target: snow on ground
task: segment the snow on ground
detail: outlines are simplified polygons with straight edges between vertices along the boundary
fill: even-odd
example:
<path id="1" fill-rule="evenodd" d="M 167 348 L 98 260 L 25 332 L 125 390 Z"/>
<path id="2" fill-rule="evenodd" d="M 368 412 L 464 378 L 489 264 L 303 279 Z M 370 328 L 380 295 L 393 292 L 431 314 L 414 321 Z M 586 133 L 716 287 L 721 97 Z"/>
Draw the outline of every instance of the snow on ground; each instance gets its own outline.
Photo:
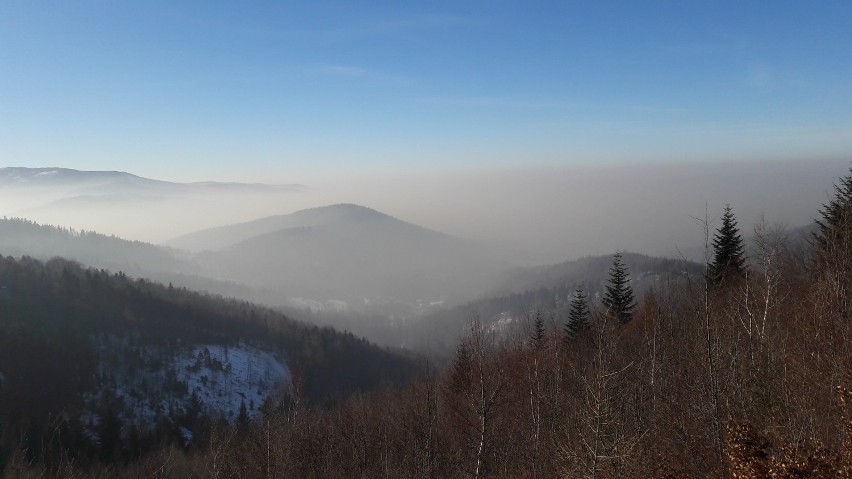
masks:
<path id="1" fill-rule="evenodd" d="M 259 408 L 266 398 L 279 390 L 289 379 L 289 372 L 284 364 L 268 352 L 246 345 L 228 348 L 220 345 L 196 346 L 190 354 L 177 358 L 176 365 L 179 380 L 187 383 L 189 396 L 196 394 L 206 410 L 218 412 L 230 421 L 236 419 L 243 403 L 250 418 L 259 417 Z"/>
<path id="2" fill-rule="evenodd" d="M 344 312 L 350 309 L 349 305 L 346 301 L 334 299 L 324 300 L 318 300 L 300 297 L 293 297 L 285 299 L 285 303 L 290 306 L 301 309 L 308 310 L 330 312 Z"/>
<path id="3" fill-rule="evenodd" d="M 281 394 L 289 388 L 289 370 L 284 362 L 268 351 L 243 343 L 233 346 L 211 344 L 190 346 L 179 350 L 132 345 L 128 338 L 111 337 L 100 340 L 99 374 L 103 382 L 99 392 L 88 396 L 87 401 L 94 412 L 102 390 L 111 389 L 124 405 L 126 419 L 130 422 L 150 424 L 159 416 L 170 416 L 192 408 L 194 400 L 205 413 L 235 421 L 243 404 L 250 419 L 257 419 L 260 414 L 259 409 L 267 397 Z"/>
<path id="4" fill-rule="evenodd" d="M 508 311 L 504 311 L 506 312 L 501 312 L 491 326 L 490 329 L 495 332 L 501 332 L 507 330 L 510 326 L 515 320 L 514 316 Z"/>

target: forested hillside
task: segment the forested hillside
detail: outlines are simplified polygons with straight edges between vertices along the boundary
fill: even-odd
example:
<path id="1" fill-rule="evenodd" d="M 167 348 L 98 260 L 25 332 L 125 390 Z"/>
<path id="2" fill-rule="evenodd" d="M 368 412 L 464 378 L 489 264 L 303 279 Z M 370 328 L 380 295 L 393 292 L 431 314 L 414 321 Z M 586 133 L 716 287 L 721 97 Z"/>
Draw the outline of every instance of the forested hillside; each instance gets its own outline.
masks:
<path id="1" fill-rule="evenodd" d="M 148 243 L 126 240 L 93 232 L 77 231 L 59 227 L 39 224 L 22 218 L 2 218 L 0 222 L 0 253 L 9 256 L 20 256 L 24 255 L 46 259 L 60 257 L 80 262 L 92 267 L 127 272 L 139 272 L 163 274 L 167 272 L 174 275 L 195 273 L 199 269 L 185 259 L 181 259 L 178 251 L 159 247 Z"/>
<path id="2" fill-rule="evenodd" d="M 267 397 L 279 400 L 296 392 L 306 402 L 329 404 L 354 392 L 374 389 L 385 384 L 400 384 L 416 376 L 422 368 L 416 360 L 378 348 L 351 335 L 298 323 L 279 313 L 246 303 L 209 296 L 101 270 L 88 269 L 59 258 L 45 263 L 28 258 L 0 257 L 0 464 L 5 464 L 13 450 L 21 450 L 28 461 L 62 457 L 82 466 L 92 462 L 119 463 L 170 443 L 195 448 L 219 421 L 244 423 L 258 416 Z"/>
<path id="3" fill-rule="evenodd" d="M 603 256 L 590 256 L 553 265 L 514 269 L 505 273 L 498 286 L 494 288 L 494 295 L 503 294 L 513 294 L 526 291 L 558 287 L 584 285 L 592 290 L 606 281 L 611 259 L 609 255 Z M 632 279 L 637 290 L 644 291 L 658 284 L 675 278 L 702 274 L 703 266 L 699 263 L 679 259 L 656 257 L 636 253 L 624 252 L 623 258 L 629 270 L 633 272 Z"/>
<path id="4" fill-rule="evenodd" d="M 270 289 L 274 297 L 285 299 L 301 298 L 319 303 L 331 299 L 351 310 L 378 310 L 389 305 L 406 304 L 411 311 L 419 301 L 459 302 L 485 291 L 493 275 L 505 267 L 498 254 L 485 245 L 444 234 L 408 223 L 366 207 L 349 204 L 337 204 L 198 232 L 173 240 L 169 244 L 201 252 L 195 258 L 217 277 Z"/>
<path id="5" fill-rule="evenodd" d="M 421 351 L 426 351 L 440 358 L 452 356 L 473 315 L 478 316 L 484 327 L 492 329 L 502 338 L 525 333 L 528 322 L 535 316 L 541 316 L 550 324 L 563 323 L 568 315 L 572 300 L 579 288 L 589 295 L 593 307 L 598 307 L 603 294 L 611 261 L 611 256 L 592 256 L 555 265 L 513 270 L 505 273 L 500 285 L 491 296 L 454 307 L 442 309 L 408 321 L 398 326 L 398 333 L 407 347 Z M 635 253 L 624 253 L 624 261 L 631 272 L 630 281 L 633 289 L 639 294 L 656 289 L 664 289 L 688 279 L 699 279 L 703 273 L 703 266 L 694 262 L 665 258 L 657 258 Z"/>
<path id="6" fill-rule="evenodd" d="M 16 257 L 27 256 L 44 261 L 57 257 L 79 262 L 88 267 L 122 272 L 133 277 L 144 278 L 163 283 L 171 283 L 194 290 L 208 292 L 255 302 L 275 303 L 274 298 L 280 298 L 280 294 L 273 294 L 267 289 L 258 286 L 253 288 L 225 279 L 214 279 L 189 253 L 140 241 L 133 241 L 91 231 L 81 231 L 55 226 L 40 224 L 21 218 L 1 218 L 0 223 L 0 254 Z"/>

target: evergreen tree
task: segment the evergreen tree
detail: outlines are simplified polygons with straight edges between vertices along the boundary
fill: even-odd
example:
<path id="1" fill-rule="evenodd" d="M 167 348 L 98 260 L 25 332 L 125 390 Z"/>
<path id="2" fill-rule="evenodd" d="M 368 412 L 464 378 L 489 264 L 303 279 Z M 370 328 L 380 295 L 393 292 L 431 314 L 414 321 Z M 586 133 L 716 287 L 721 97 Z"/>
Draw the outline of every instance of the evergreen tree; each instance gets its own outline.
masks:
<path id="1" fill-rule="evenodd" d="M 745 271 L 745 252 L 744 243 L 737 226 L 737 222 L 730 206 L 726 205 L 722 219 L 722 224 L 717 231 L 712 243 L 714 250 L 714 259 L 708 267 L 708 280 L 715 284 L 719 284 L 727 278 L 742 275 Z"/>
<path id="2" fill-rule="evenodd" d="M 565 327 L 566 331 L 570 337 L 575 337 L 588 329 L 589 325 L 588 315 L 589 315 L 587 296 L 581 288 L 577 288 L 571 303 L 567 322 Z"/>
<path id="3" fill-rule="evenodd" d="M 852 230 L 852 168 L 850 173 L 841 179 L 839 185 L 834 185 L 835 197 L 819 211 L 822 219 L 816 220 L 819 230 L 813 235 L 818 252 L 823 251 L 832 243 L 849 237 Z"/>
<path id="4" fill-rule="evenodd" d="M 820 276 L 822 281 L 828 281 L 830 286 L 827 290 L 832 291 L 831 300 L 841 318 L 850 318 L 850 292 L 852 292 L 852 168 L 850 173 L 841 179 L 839 185 L 834 185 L 835 195 L 828 205 L 824 205 L 820 212 L 822 219 L 816 221 L 819 229 L 814 235 L 814 248 L 815 272 Z"/>
<path id="5" fill-rule="evenodd" d="M 636 305 L 626 265 L 622 261 L 622 254 L 618 251 L 614 256 L 612 265 L 610 271 L 610 276 L 602 302 L 607 309 L 609 313 L 622 322 L 628 322 L 631 318 Z"/>
<path id="6" fill-rule="evenodd" d="M 544 322 L 542 314 L 540 310 L 535 313 L 534 328 L 531 338 L 531 343 L 535 349 L 540 349 L 544 345 L 545 335 L 545 331 Z"/>
<path id="7" fill-rule="evenodd" d="M 248 415 L 246 405 L 244 400 L 242 400 L 241 403 L 236 421 L 238 431 L 243 432 L 248 432 L 251 421 Z"/>

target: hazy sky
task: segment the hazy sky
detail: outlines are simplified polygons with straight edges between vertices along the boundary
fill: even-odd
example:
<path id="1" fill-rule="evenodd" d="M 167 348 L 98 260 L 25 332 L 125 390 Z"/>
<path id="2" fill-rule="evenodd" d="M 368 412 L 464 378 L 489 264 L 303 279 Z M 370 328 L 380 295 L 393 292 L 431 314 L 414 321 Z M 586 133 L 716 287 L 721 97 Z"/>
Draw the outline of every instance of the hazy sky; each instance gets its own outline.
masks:
<path id="1" fill-rule="evenodd" d="M 0 0 L 0 166 L 58 166 L 82 169 L 124 170 L 151 177 L 180 180 L 222 179 L 304 182 L 327 174 L 397 172 L 457 168 L 566 167 L 595 163 L 687 162 L 721 159 L 837 158 L 852 151 L 852 3 L 844 1 L 794 2 L 504 2 L 331 2 L 95 1 L 63 2 Z"/>

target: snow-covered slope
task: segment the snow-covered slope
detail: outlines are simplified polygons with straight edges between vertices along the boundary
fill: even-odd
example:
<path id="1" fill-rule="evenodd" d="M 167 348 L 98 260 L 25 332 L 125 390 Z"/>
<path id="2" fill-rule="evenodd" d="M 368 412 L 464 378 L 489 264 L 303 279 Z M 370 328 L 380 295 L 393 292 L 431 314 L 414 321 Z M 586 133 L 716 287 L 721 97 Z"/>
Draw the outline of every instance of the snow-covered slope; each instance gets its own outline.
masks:
<path id="1" fill-rule="evenodd" d="M 256 419 L 260 413 L 259 408 L 267 398 L 279 396 L 289 389 L 289 370 L 283 361 L 270 352 L 244 343 L 233 346 L 216 344 L 196 345 L 172 353 L 154 348 L 137 346 L 128 338 L 111 337 L 100 340 L 98 371 L 106 381 L 102 389 L 109 388 L 123 402 L 126 421 L 130 423 L 151 424 L 159 417 L 166 415 L 171 416 L 196 409 L 208 415 L 235 421 L 243 407 L 249 419 Z M 98 396 L 89 396 L 92 411 L 97 409 Z"/>

